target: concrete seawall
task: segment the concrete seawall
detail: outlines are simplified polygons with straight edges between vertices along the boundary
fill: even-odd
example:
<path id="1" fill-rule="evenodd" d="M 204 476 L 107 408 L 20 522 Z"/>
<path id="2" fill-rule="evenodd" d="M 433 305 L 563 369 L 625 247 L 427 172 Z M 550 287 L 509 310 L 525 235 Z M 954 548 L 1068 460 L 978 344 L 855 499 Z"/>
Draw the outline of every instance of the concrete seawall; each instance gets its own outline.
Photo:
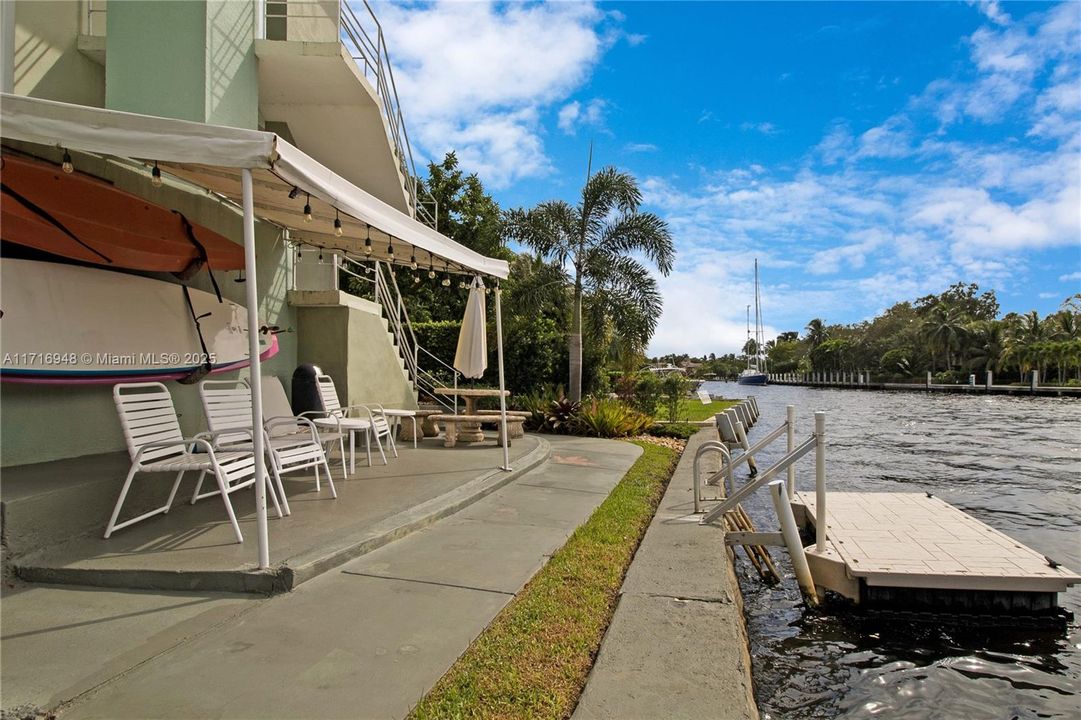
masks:
<path id="1" fill-rule="evenodd" d="M 732 565 L 732 555 L 719 528 L 699 526 L 692 504 L 693 462 L 695 451 L 704 441 L 717 439 L 716 429 L 703 429 L 691 438 L 653 520 L 628 571 L 615 612 L 582 697 L 572 717 L 576 720 L 650 718 L 723 718 L 727 720 L 752 720 L 759 717 L 753 696 L 750 659 L 740 591 Z"/>
<path id="2" fill-rule="evenodd" d="M 771 379 L 768 384 L 774 385 L 861 390 L 909 392 L 929 392 L 980 395 L 1004 395 L 1050 397 L 1081 397 L 1081 387 L 1041 386 L 1034 387 L 1017 385 L 993 385 L 989 387 L 983 384 L 970 385 L 958 384 L 886 383 L 832 382 L 810 382 L 777 380 Z"/>

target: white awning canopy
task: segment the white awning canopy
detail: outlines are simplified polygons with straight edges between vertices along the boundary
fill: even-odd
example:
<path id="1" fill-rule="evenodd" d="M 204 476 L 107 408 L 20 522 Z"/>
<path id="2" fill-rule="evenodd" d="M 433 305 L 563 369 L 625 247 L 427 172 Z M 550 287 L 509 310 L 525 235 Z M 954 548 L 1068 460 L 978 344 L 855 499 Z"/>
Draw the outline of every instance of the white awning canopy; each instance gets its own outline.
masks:
<path id="1" fill-rule="evenodd" d="M 420 266 L 506 278 L 509 272 L 507 261 L 487 257 L 460 245 L 348 182 L 274 133 L 203 124 L 0 93 L 0 138 L 158 164 L 163 170 L 242 204 L 242 170 L 252 170 L 255 214 L 290 230 L 291 240 L 319 248 L 339 249 L 356 256 L 390 261 L 389 249 L 393 246 L 395 262 L 407 265 L 413 257 Z M 306 221 L 302 209 L 310 202 L 313 220 Z M 341 221 L 342 236 L 336 235 L 335 218 Z"/>

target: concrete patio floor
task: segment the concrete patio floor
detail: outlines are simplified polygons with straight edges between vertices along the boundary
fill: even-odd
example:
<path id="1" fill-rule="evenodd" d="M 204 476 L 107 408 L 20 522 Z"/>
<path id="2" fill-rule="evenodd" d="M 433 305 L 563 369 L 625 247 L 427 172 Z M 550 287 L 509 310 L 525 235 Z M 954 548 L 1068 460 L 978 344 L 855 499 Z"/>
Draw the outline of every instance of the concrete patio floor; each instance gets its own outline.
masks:
<path id="1" fill-rule="evenodd" d="M 71 586 L 25 586 L 6 590 L 3 604 L 1 676 L 4 708 L 26 703 L 57 711 L 62 718 L 402 718 L 568 537 L 604 499 L 641 452 L 630 443 L 582 438 L 549 437 L 552 458 L 448 518 L 327 572 L 291 592 L 273 596 L 88 589 Z"/>
<path id="2" fill-rule="evenodd" d="M 126 588 L 271 592 L 283 590 L 460 509 L 546 459 L 549 445 L 537 436 L 526 435 L 510 447 L 513 474 L 501 471 L 502 450 L 491 442 L 445 448 L 437 438 L 422 442 L 416 449 L 403 443 L 397 459 L 390 457 L 388 465 L 360 466 L 351 477 L 342 480 L 340 462 L 331 461 L 339 498 L 333 499 L 324 476 L 321 492 L 316 492 L 313 476 L 288 475 L 283 478 L 292 514 L 280 519 L 269 508 L 270 571 L 257 570 L 254 492 L 242 491 L 231 496 L 246 542 L 236 544 L 220 498 L 213 497 L 189 504 L 197 473 L 186 475 L 171 511 L 116 532 L 105 540 L 99 527 L 15 556 L 8 559 L 22 580 Z M 43 466 L 4 469 L 4 480 L 15 500 L 4 504 L 8 519 L 32 501 L 42 506 L 41 494 L 26 494 L 27 478 L 56 477 L 63 471 L 100 475 L 92 480 L 95 494 L 107 496 L 106 507 L 114 502 L 126 468 L 112 456 L 100 456 L 97 462 L 74 467 L 72 461 L 44 464 L 58 466 L 50 475 Z M 51 491 L 50 522 L 61 526 L 67 513 L 75 527 L 87 520 L 85 503 L 55 501 L 63 486 Z M 166 497 L 173 476 L 156 474 L 136 476 L 145 496 L 156 490 L 155 505 Z M 107 518 L 95 507 L 101 527 Z M 17 538 L 11 547 L 30 546 Z M 8 532 L 17 536 L 18 520 Z"/>

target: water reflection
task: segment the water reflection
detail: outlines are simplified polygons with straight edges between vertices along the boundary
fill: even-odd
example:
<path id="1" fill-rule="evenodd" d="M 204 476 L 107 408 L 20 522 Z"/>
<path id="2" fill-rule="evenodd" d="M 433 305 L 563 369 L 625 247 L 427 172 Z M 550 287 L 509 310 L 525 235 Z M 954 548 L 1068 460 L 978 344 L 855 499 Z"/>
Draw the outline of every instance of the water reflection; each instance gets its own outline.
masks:
<path id="1" fill-rule="evenodd" d="M 961 622 L 916 622 L 853 614 L 817 615 L 805 612 L 785 553 L 774 554 L 787 578 L 778 588 L 764 587 L 744 561 L 737 562 L 750 635 L 757 698 L 764 718 L 1075 718 L 1081 715 L 1081 628 L 1076 617 L 1066 630 L 1013 629 Z M 773 386 L 754 389 L 763 417 L 750 434 L 753 442 L 783 421 L 788 403 L 797 406 L 798 437 L 811 433 L 813 411 L 827 410 L 828 487 L 841 490 L 930 492 L 1077 571 L 1081 569 L 1081 501 L 1076 490 L 1081 472 L 1081 405 L 1072 399 L 867 392 Z M 763 528 L 776 523 L 767 495 L 761 492 L 745 506 Z M 749 390 L 732 384 L 708 383 L 704 388 L 715 394 L 741 398 Z M 796 481 L 804 488 L 813 487 L 813 456 L 799 464 Z M 1059 599 L 1065 608 L 1081 616 L 1081 588 L 1076 587 Z M 783 454 L 783 439 L 758 459 L 764 469 Z"/>

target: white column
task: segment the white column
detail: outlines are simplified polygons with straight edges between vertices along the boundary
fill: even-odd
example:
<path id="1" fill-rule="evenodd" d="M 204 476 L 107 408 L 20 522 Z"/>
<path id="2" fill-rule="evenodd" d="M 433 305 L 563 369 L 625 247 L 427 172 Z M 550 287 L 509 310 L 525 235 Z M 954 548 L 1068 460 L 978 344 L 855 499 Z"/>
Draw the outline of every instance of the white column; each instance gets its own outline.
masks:
<path id="1" fill-rule="evenodd" d="M 509 463 L 509 441 L 507 425 L 504 367 L 503 340 L 501 316 L 501 290 L 497 279 L 495 291 L 496 309 L 497 343 L 498 369 L 500 410 L 502 420 L 501 424 L 502 442 L 504 458 L 503 470 L 508 471 L 512 470 Z"/>
<path id="2" fill-rule="evenodd" d="M 267 520 L 265 451 L 263 434 L 261 386 L 261 361 L 260 357 L 258 305 L 252 175 L 250 169 L 243 169 L 242 174 L 243 227 L 246 283 L 247 322 L 249 331 L 250 383 L 252 398 L 252 426 L 255 479 L 258 565 L 261 570 L 269 568 L 269 546 Z"/>
<path id="3" fill-rule="evenodd" d="M 795 406 L 789 404 L 786 409 L 787 437 L 787 447 L 786 454 L 791 454 L 795 447 Z M 795 485 L 795 469 L 794 464 L 787 467 L 787 496 L 790 500 L 794 497 Z"/>
<path id="4" fill-rule="evenodd" d="M 816 450 L 815 456 L 816 474 L 816 551 L 823 554 L 826 550 L 827 529 L 826 524 L 826 495 L 825 482 L 826 478 L 825 461 L 825 412 L 815 411 L 815 424 Z"/>

